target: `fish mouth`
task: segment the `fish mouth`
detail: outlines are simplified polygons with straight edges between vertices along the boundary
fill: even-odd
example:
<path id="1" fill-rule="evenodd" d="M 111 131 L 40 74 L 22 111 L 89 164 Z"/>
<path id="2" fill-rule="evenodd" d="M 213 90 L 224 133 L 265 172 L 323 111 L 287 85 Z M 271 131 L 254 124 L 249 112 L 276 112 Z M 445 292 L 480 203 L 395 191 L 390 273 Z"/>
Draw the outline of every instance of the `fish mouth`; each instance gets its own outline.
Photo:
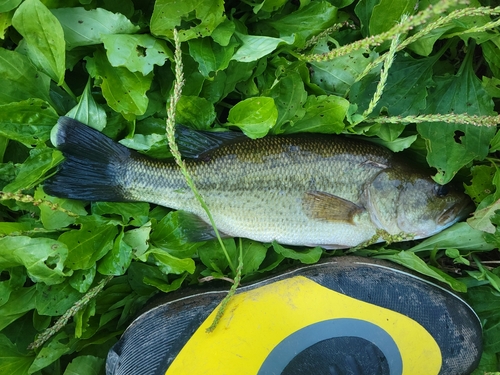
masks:
<path id="1" fill-rule="evenodd" d="M 475 211 L 475 205 L 471 199 L 467 199 L 463 201 L 455 204 L 451 206 L 442 213 L 437 220 L 438 224 L 446 227 L 450 226 L 455 223 L 463 220 L 470 216 L 471 213 Z"/>

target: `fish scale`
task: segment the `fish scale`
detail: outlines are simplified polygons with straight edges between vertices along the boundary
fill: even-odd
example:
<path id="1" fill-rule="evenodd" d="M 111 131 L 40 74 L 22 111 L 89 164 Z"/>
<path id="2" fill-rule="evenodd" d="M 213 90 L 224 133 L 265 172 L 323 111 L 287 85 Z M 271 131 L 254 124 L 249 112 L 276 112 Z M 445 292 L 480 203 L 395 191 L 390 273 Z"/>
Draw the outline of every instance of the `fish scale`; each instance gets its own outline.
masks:
<path id="1" fill-rule="evenodd" d="M 463 192 L 449 188 L 447 194 L 430 178 L 427 171 L 420 171 L 399 156 L 377 145 L 356 139 L 329 135 L 272 136 L 254 140 L 232 133 L 220 134 L 190 131 L 190 146 L 198 157 L 185 160 L 187 169 L 210 211 L 219 230 L 228 236 L 248 238 L 263 242 L 276 242 L 291 245 L 322 246 L 328 248 L 347 248 L 371 240 L 380 229 L 392 235 L 403 233 L 421 238 L 434 234 L 466 216 L 472 208 L 470 200 Z M 69 118 L 62 117 L 53 133 L 52 141 L 66 155 L 66 160 L 53 178 L 45 183 L 46 192 L 58 196 L 76 199 L 118 201 L 145 201 L 180 210 L 191 215 L 193 226 L 199 229 L 199 236 L 194 235 L 192 240 L 207 238 L 208 225 L 199 225 L 209 221 L 207 215 L 188 186 L 176 162 L 151 159 L 128 149 L 87 126 Z M 84 176 L 94 175 L 92 182 Z"/>

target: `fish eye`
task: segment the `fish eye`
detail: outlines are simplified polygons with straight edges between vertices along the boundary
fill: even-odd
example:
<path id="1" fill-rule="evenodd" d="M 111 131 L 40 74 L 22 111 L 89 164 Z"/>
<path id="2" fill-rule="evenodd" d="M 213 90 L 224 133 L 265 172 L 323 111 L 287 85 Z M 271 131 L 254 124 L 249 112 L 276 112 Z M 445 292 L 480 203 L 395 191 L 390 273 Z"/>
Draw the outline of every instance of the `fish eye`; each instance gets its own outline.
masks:
<path id="1" fill-rule="evenodd" d="M 441 198 L 447 196 L 449 192 L 449 187 L 446 185 L 437 185 L 435 188 L 435 190 L 436 196 Z"/>

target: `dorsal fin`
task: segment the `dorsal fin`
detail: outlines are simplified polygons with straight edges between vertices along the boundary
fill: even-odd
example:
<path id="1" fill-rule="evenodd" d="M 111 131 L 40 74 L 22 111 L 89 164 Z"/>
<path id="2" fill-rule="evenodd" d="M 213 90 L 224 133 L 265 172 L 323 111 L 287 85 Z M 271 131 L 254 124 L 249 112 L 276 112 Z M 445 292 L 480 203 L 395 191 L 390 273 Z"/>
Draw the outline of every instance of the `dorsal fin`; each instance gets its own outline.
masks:
<path id="1" fill-rule="evenodd" d="M 182 125 L 176 125 L 176 140 L 180 151 L 183 157 L 195 159 L 198 159 L 206 157 L 213 151 L 223 145 L 238 142 L 248 138 L 242 133 L 230 131 L 214 132 L 194 130 Z"/>

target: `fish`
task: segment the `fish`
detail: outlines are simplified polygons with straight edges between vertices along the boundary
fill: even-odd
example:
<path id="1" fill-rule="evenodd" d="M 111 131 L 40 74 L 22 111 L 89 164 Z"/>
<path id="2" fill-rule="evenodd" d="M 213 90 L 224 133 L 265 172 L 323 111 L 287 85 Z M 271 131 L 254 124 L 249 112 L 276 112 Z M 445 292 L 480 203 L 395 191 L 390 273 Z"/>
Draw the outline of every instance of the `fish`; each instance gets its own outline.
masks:
<path id="1" fill-rule="evenodd" d="M 177 137 L 187 170 L 209 209 L 218 230 L 226 237 L 241 237 L 265 243 L 277 242 L 283 245 L 321 247 L 328 249 L 351 248 L 367 242 L 384 242 L 384 237 L 380 233 L 417 239 L 428 237 L 467 217 L 475 207 L 470 199 L 461 189 L 450 184 L 441 186 L 432 180 L 430 170 L 417 168 L 411 160 L 376 144 L 355 138 L 336 135 L 312 134 L 269 136 L 253 140 L 238 132 L 218 132 L 198 131 L 182 128 Z M 62 116 L 51 133 L 51 141 L 64 155 L 65 159 L 54 175 L 44 182 L 43 189 L 48 195 L 86 201 L 147 202 L 178 210 L 190 228 L 189 240 L 202 241 L 215 237 L 209 218 L 187 183 L 179 167 L 173 159 L 160 160 L 148 157 L 117 143 L 100 132 L 76 120 Z"/>

